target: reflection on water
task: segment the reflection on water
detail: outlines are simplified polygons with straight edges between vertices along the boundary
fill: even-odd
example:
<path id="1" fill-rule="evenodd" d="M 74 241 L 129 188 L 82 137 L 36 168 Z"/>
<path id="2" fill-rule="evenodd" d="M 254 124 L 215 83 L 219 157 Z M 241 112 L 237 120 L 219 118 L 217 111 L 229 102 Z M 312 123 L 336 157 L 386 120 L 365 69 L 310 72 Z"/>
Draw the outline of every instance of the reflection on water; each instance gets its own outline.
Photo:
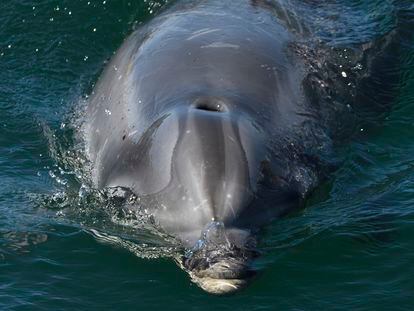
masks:
<path id="1" fill-rule="evenodd" d="M 18 253 L 26 253 L 30 251 L 30 247 L 47 241 L 47 234 L 41 233 L 17 232 L 6 232 L 1 234 L 2 245 L 6 251 L 10 251 Z M 4 254 L 3 257 L 4 259 Z"/>

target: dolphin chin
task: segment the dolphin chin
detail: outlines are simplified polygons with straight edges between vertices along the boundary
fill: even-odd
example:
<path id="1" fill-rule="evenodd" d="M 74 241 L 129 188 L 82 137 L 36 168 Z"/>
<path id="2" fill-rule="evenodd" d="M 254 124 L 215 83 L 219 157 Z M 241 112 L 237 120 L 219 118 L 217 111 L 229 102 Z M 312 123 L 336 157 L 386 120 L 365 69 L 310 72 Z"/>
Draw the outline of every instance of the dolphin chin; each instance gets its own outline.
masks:
<path id="1" fill-rule="evenodd" d="M 209 293 L 220 295 L 233 293 L 243 288 L 249 284 L 255 273 L 250 269 L 247 263 L 233 258 L 226 258 L 212 264 L 205 269 L 200 270 L 196 268 L 192 271 L 188 272 L 193 282 Z"/>
<path id="2" fill-rule="evenodd" d="M 204 277 L 200 278 L 196 276 L 190 274 L 192 281 L 202 288 L 202 289 L 211 294 L 222 295 L 231 294 L 243 288 L 247 285 L 249 281 L 244 279 L 217 279 L 208 277 Z"/>
<path id="3" fill-rule="evenodd" d="M 200 238 L 192 249 L 188 251 L 181 262 L 182 266 L 189 274 L 193 282 L 209 293 L 216 294 L 227 294 L 235 292 L 249 284 L 256 272 L 251 268 L 251 263 L 253 259 L 258 254 L 255 250 L 255 239 L 248 232 L 226 228 L 222 222 L 211 222 L 203 232 Z"/>

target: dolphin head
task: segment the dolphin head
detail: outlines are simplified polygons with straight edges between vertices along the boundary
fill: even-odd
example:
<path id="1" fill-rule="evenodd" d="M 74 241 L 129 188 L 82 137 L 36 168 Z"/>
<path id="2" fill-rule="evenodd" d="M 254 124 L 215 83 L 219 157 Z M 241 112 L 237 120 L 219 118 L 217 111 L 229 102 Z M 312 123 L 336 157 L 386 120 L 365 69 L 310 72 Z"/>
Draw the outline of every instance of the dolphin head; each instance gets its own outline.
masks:
<path id="1" fill-rule="evenodd" d="M 88 110 L 91 120 L 86 129 L 88 140 L 87 149 L 93 163 L 93 182 L 100 188 L 121 186 L 132 190 L 160 228 L 165 232 L 179 239 L 188 251 L 180 263 L 196 283 L 208 292 L 220 294 L 231 292 L 244 286 L 252 276 L 251 261 L 255 257 L 253 233 L 257 228 L 289 210 L 300 198 L 299 194 L 312 187 L 313 182 L 307 182 L 308 174 L 304 167 L 297 168 L 302 136 L 296 135 L 313 115 L 302 110 L 304 101 L 302 82 L 304 73 L 304 63 L 288 52 L 292 37 L 282 24 L 274 23 L 270 28 L 264 19 L 247 21 L 233 14 L 223 15 L 221 11 L 206 9 L 189 10 L 187 14 L 171 14 L 127 39 L 111 63 L 97 87 Z M 314 131 L 305 128 L 314 140 Z M 304 187 L 297 184 L 300 178 Z"/>

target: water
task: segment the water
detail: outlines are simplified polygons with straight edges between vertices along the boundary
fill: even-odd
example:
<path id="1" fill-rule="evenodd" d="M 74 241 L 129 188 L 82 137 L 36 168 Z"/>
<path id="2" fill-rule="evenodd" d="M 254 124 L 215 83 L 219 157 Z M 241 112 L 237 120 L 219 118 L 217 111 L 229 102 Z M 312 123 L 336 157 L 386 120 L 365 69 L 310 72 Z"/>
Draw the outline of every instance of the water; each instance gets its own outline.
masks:
<path id="1" fill-rule="evenodd" d="M 189 277 L 177 267 L 172 258 L 177 251 L 174 241 L 153 232 L 139 221 L 146 215 L 127 215 L 116 201 L 134 199 L 118 193 L 98 193 L 91 190 L 84 176 L 86 164 L 79 149 L 74 119 L 107 60 L 128 34 L 142 22 L 150 19 L 165 2 L 116 0 L 98 1 L 43 0 L 39 1 L 3 0 L 0 5 L 0 281 L 0 310 L 26 310 L 181 309 L 303 310 L 411 310 L 414 306 L 414 161 L 414 45 L 413 34 L 414 7 L 411 1 L 341 1 L 315 4 L 315 10 L 304 15 L 312 18 L 320 36 L 327 41 L 349 44 L 388 30 L 396 20 L 402 30 L 401 51 L 398 55 L 400 81 L 392 111 L 383 119 L 372 118 L 370 130 L 365 127 L 344 151 L 346 159 L 344 165 L 308 200 L 306 209 L 276 222 L 265 228 L 260 246 L 264 253 L 255 265 L 263 271 L 249 288 L 231 297 L 216 297 L 206 294 L 189 281 Z M 288 5 L 297 6 L 302 2 L 290 1 Z"/>

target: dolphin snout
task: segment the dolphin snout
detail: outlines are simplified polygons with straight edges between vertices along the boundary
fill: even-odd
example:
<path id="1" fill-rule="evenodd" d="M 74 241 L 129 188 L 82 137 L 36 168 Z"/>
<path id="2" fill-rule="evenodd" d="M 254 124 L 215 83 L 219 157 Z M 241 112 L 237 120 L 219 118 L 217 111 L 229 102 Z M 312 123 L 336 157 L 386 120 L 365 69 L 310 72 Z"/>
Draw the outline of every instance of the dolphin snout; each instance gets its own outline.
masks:
<path id="1" fill-rule="evenodd" d="M 252 247 L 252 238 L 246 231 L 240 230 L 229 230 L 227 233 L 223 223 L 217 222 L 212 222 L 207 227 L 193 249 L 188 252 L 183 260 L 183 264 L 185 268 L 189 273 L 193 281 L 206 291 L 213 294 L 228 294 L 236 291 L 246 286 L 255 274 L 255 272 L 251 267 L 251 262 L 257 253 Z"/>
<path id="2" fill-rule="evenodd" d="M 194 283 L 200 286 L 202 289 L 211 294 L 221 295 L 230 294 L 236 292 L 245 287 L 249 284 L 249 279 L 245 278 L 219 278 L 211 277 L 207 275 L 201 277 L 196 274 L 190 272 L 190 275 Z"/>

